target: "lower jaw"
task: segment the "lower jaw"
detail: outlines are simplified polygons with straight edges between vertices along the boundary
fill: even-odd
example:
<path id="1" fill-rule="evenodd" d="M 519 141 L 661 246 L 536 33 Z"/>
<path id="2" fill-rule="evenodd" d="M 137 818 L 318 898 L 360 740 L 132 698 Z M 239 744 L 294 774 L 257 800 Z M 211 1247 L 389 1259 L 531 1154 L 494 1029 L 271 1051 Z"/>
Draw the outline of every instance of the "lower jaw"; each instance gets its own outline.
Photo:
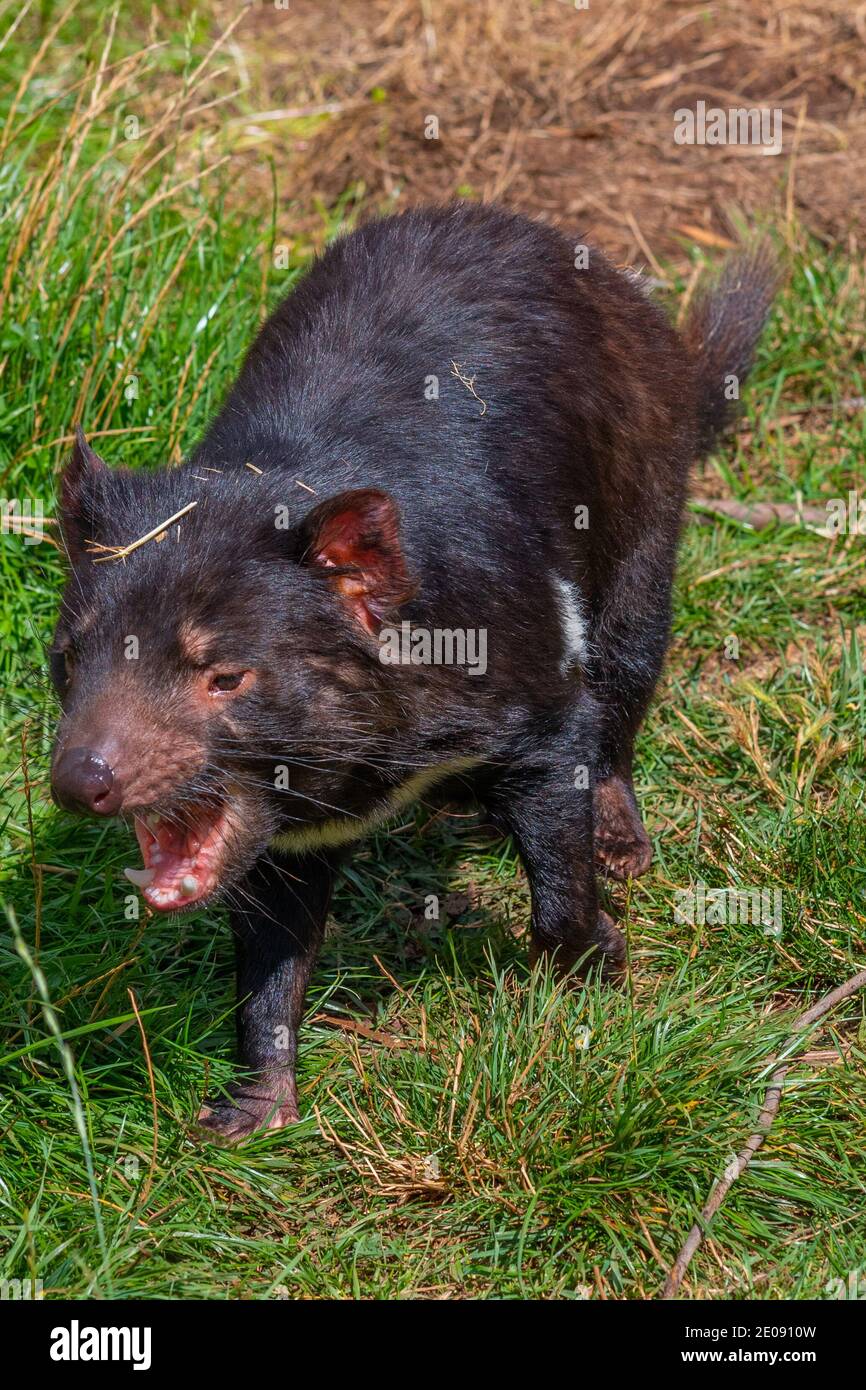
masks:
<path id="1" fill-rule="evenodd" d="M 151 909 L 163 913 L 180 913 L 199 908 L 214 897 L 219 888 L 221 861 L 224 845 L 225 812 L 215 815 L 203 815 L 197 824 L 184 831 L 164 820 L 136 817 L 135 828 L 145 866 L 143 870 L 127 871 L 127 876 L 137 885 Z"/>
<path id="2" fill-rule="evenodd" d="M 216 884 L 205 891 L 200 891 L 194 896 L 185 895 L 179 896 L 172 891 L 153 888 L 143 888 L 142 893 L 149 907 L 155 911 L 165 915 L 173 914 L 177 915 L 201 909 L 213 900 L 218 890 Z"/>

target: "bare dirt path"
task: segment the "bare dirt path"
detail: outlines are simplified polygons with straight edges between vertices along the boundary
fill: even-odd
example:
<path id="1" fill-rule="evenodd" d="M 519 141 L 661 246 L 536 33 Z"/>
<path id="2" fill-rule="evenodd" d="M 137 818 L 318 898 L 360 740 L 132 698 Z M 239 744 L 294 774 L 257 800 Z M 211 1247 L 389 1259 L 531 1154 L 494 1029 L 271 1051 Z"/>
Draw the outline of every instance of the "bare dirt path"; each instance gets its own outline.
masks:
<path id="1" fill-rule="evenodd" d="M 317 201 L 329 207 L 349 188 L 358 189 L 364 212 L 463 195 L 497 199 L 591 235 L 624 262 L 684 261 L 684 243 L 725 244 L 739 215 L 775 221 L 795 213 L 811 232 L 854 249 L 866 226 L 866 4 L 736 0 L 699 5 L 675 0 L 590 0 L 586 9 L 558 0 L 292 0 L 287 10 L 256 4 L 235 33 L 236 54 L 254 111 L 241 127 L 242 183 L 271 182 L 266 157 L 274 157 L 287 218 L 298 231 L 314 230 Z M 681 145 L 674 140 L 675 112 L 701 102 L 722 109 L 758 106 L 782 111 L 782 153 L 774 156 L 754 147 Z"/>

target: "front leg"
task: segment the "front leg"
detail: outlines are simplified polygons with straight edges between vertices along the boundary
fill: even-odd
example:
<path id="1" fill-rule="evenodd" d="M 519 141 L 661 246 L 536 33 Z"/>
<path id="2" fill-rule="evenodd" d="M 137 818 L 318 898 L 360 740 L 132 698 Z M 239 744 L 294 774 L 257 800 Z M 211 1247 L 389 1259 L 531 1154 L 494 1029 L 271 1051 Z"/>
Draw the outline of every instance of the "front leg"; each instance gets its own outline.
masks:
<path id="1" fill-rule="evenodd" d="M 199 1128 L 222 1143 L 236 1143 L 258 1130 L 281 1128 L 298 1118 L 295 1072 L 298 1032 L 309 978 L 321 945 L 334 876 L 334 862 L 326 857 L 282 858 L 273 852 L 259 860 L 238 891 L 230 918 L 236 944 L 238 1008 L 237 1021 L 240 1064 L 250 1073 L 249 1079 L 227 1087 L 228 1095 L 220 1095 L 205 1103 L 198 1118 Z"/>
<path id="2" fill-rule="evenodd" d="M 570 750 L 579 744 L 554 750 L 530 766 L 512 769 L 496 793 L 495 814 L 512 834 L 527 875 L 531 897 L 531 962 L 550 954 L 558 971 L 567 972 L 577 964 L 582 974 L 600 967 L 605 978 L 619 978 L 625 959 L 625 939 L 610 917 L 599 908 L 594 870 L 592 790 L 574 785 L 571 775 L 576 760 Z"/>

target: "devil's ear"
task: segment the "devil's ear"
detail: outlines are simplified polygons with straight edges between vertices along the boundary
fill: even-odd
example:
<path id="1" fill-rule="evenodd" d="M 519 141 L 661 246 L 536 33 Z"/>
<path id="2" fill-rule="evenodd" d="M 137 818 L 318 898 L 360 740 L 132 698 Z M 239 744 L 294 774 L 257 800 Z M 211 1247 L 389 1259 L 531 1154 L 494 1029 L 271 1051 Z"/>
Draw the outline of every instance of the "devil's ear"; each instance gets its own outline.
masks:
<path id="1" fill-rule="evenodd" d="M 385 620 L 415 593 L 416 585 L 408 575 L 399 537 L 399 513 L 395 502 L 387 493 L 374 489 L 362 489 L 344 492 L 317 506 L 305 519 L 300 528 L 298 559 L 309 568 L 319 571 L 344 602 L 354 617 L 368 633 L 377 636 Z"/>
<path id="2" fill-rule="evenodd" d="M 63 536 L 70 559 L 74 561 L 81 555 L 84 540 L 92 534 L 93 524 L 92 505 L 94 480 L 108 471 L 107 466 L 97 453 L 90 446 L 80 425 L 75 425 L 72 453 L 62 473 L 60 483 L 60 517 Z"/>

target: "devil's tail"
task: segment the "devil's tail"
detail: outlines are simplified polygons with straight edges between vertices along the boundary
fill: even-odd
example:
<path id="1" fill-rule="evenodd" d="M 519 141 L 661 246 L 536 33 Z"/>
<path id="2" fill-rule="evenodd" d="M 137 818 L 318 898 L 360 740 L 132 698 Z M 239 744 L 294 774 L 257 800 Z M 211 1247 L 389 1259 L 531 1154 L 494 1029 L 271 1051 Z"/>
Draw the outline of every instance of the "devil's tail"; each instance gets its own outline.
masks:
<path id="1" fill-rule="evenodd" d="M 699 289 L 686 317 L 681 332 L 697 368 L 698 388 L 699 452 L 702 457 L 711 450 L 719 434 L 736 417 L 738 392 L 752 365 L 755 350 L 781 279 L 778 265 L 769 242 L 759 241 L 733 254 L 724 264 L 717 278 Z"/>

